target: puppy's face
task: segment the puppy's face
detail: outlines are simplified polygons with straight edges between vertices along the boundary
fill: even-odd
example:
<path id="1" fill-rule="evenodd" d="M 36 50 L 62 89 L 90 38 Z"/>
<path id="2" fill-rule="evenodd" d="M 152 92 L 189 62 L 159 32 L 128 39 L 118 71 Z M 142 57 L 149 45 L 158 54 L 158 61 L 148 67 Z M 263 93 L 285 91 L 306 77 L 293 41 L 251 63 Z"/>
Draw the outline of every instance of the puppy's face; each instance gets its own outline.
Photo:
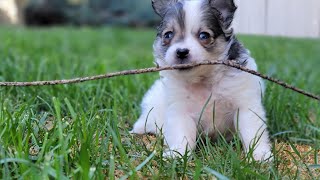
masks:
<path id="1" fill-rule="evenodd" d="M 228 39 L 233 32 L 229 28 L 232 21 L 234 12 L 236 8 L 232 0 L 157 0 L 153 0 L 153 7 L 156 13 L 160 15 L 162 19 L 154 45 L 154 52 L 158 65 L 171 65 L 182 64 L 205 61 L 208 60 L 216 60 L 221 57 L 228 43 Z"/>

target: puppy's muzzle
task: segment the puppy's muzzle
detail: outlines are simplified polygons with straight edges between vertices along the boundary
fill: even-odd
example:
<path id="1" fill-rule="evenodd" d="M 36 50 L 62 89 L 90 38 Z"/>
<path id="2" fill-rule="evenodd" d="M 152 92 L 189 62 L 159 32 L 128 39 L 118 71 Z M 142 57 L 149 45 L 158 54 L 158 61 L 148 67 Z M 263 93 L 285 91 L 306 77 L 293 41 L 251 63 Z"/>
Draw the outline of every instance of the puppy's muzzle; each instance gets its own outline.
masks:
<path id="1" fill-rule="evenodd" d="M 179 62 L 179 64 L 184 64 L 189 62 L 187 60 L 190 54 L 189 55 L 190 50 L 186 48 L 178 48 L 176 51 L 176 55 L 177 59 Z M 182 69 L 178 69 L 181 70 L 188 70 L 193 68 L 180 68 Z"/>

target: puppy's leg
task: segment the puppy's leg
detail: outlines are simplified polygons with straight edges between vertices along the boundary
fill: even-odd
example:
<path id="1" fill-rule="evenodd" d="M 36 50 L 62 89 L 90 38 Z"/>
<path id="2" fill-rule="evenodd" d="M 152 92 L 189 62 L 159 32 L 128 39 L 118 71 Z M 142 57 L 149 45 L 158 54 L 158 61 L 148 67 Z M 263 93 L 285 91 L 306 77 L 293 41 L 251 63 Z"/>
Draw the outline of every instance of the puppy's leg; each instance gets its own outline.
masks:
<path id="1" fill-rule="evenodd" d="M 254 148 L 253 153 L 254 159 L 258 161 L 266 160 L 272 156 L 271 147 L 267 130 L 267 127 L 264 121 L 266 121 L 265 112 L 261 103 L 258 102 L 250 106 L 246 106 L 240 107 L 238 113 L 236 113 L 235 122 L 236 129 L 239 131 L 242 142 L 247 153 L 250 148 Z"/>
<path id="2" fill-rule="evenodd" d="M 174 157 L 178 155 L 179 154 L 184 155 L 187 150 L 188 152 L 196 147 L 196 140 L 197 126 L 195 122 L 190 116 L 187 112 L 182 109 L 178 108 L 180 107 L 184 107 L 185 105 L 186 104 L 182 104 L 178 103 L 180 104 L 175 104 L 174 107 L 169 107 L 166 116 L 166 122 L 165 120 L 163 131 L 164 129 L 164 140 L 170 148 L 164 152 L 164 156 L 167 157 Z"/>
<path id="3" fill-rule="evenodd" d="M 141 110 L 142 112 L 139 118 L 135 123 L 131 132 L 129 133 L 138 134 L 152 133 L 155 134 L 160 132 L 158 131 L 162 128 L 163 124 L 164 118 L 165 99 L 163 91 L 163 85 L 161 81 L 162 80 L 157 80 L 147 93 L 145 95 L 142 102 L 141 106 Z"/>

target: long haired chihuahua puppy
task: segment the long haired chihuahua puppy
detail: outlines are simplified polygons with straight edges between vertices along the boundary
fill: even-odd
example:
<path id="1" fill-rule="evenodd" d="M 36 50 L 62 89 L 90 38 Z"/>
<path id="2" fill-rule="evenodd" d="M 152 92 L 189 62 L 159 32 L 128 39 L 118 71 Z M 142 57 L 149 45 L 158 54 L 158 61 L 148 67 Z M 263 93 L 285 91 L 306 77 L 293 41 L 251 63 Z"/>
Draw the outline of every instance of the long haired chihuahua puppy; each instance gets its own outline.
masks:
<path id="1" fill-rule="evenodd" d="M 151 133 L 156 134 L 163 133 L 165 141 L 169 148 L 164 152 L 165 156 L 174 156 L 193 150 L 196 146 L 197 135 L 202 134 L 215 138 L 222 134 L 228 138 L 234 131 L 239 134 L 246 152 L 252 151 L 255 160 L 267 160 L 272 154 L 266 124 L 265 110 L 262 104 L 263 84 L 260 78 L 232 68 L 221 65 L 203 66 L 186 69 L 182 69 L 171 71 L 161 71 L 160 77 L 146 94 L 142 103 L 142 114 L 135 124 L 131 133 L 138 134 Z M 156 63 L 160 66 L 166 66 L 191 63 L 195 63 L 212 60 L 234 61 L 247 68 L 257 71 L 257 66 L 250 54 L 236 39 L 230 26 L 237 8 L 232 0 L 152 0 L 152 4 L 156 13 L 162 18 L 154 44 L 154 54 Z"/>

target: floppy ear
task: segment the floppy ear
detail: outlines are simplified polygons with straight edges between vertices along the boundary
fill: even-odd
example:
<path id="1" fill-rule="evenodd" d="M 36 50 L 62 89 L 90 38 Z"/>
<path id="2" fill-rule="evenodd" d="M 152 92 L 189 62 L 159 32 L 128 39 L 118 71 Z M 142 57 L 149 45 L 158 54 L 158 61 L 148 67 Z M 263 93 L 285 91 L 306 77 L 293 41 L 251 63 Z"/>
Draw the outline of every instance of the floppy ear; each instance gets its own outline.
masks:
<path id="1" fill-rule="evenodd" d="M 234 0 L 209 0 L 211 7 L 214 9 L 216 17 L 217 17 L 220 22 L 221 25 L 224 30 L 227 30 L 230 26 L 233 20 L 234 14 L 237 8 L 234 2 Z"/>
<path id="2" fill-rule="evenodd" d="M 163 17 L 165 14 L 168 8 L 169 7 L 174 4 L 177 3 L 178 0 L 152 0 L 152 6 L 155 12 L 161 17 Z"/>

